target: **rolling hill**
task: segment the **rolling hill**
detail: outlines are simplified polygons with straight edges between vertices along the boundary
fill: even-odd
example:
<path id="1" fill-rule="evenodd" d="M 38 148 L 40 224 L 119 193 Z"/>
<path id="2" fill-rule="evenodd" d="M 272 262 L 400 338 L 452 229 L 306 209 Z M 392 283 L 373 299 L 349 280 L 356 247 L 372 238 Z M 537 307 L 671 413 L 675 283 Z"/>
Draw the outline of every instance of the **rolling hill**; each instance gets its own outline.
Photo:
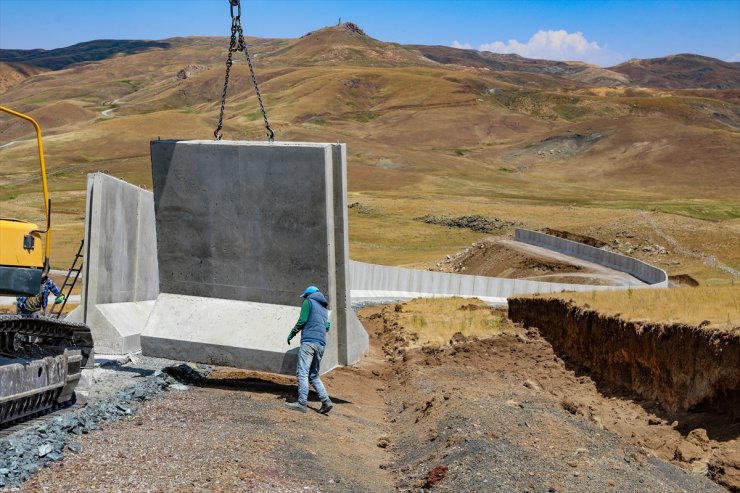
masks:
<path id="1" fill-rule="evenodd" d="M 279 140 L 340 141 L 348 143 L 350 200 L 362 202 L 371 213 L 351 212 L 352 249 L 354 258 L 404 264 L 424 263 L 466 245 L 476 236 L 463 232 L 439 236 L 440 228 L 412 220 L 423 214 L 475 213 L 513 219 L 530 226 L 567 229 L 612 241 L 619 228 L 629 228 L 637 210 L 655 210 L 667 232 L 698 251 L 704 251 L 740 268 L 740 252 L 731 246 L 740 239 L 740 74 L 739 66 L 692 54 L 628 63 L 606 69 L 585 64 L 547 61 L 437 46 L 401 45 L 373 39 L 356 26 L 347 24 L 317 30 L 296 39 L 248 39 L 270 118 Z M 2 104 L 38 117 L 45 133 L 56 210 L 68 215 L 69 228 L 80 228 L 85 172 L 103 169 L 136 184 L 149 185 L 149 139 L 164 138 L 212 138 L 223 84 L 226 38 L 189 37 L 156 41 L 92 42 L 49 52 L 1 50 L 0 67 L 21 66 L 44 72 L 30 73 L 0 93 Z M 34 156 L 31 128 L 0 116 L 0 213 L 32 217 L 35 209 Z M 264 139 L 260 113 L 242 55 L 233 69 L 226 109 L 225 139 Z M 669 268 L 720 283 L 729 281 L 695 259 Z M 658 242 L 660 238 L 646 229 L 640 233 Z"/>
<path id="2" fill-rule="evenodd" d="M 693 88 L 718 89 L 740 89 L 740 62 L 727 62 L 707 57 L 690 54 L 680 54 L 660 58 L 631 60 L 611 68 L 613 71 L 627 75 L 632 84 L 647 87 L 678 89 Z"/>

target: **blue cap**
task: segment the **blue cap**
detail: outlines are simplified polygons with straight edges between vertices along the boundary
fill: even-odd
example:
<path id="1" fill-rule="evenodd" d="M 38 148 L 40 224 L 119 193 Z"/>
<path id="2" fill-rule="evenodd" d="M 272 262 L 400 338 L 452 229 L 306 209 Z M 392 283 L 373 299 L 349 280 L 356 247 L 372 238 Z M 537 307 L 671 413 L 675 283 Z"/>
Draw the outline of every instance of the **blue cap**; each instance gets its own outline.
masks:
<path id="1" fill-rule="evenodd" d="M 315 286 L 312 285 L 307 287 L 303 293 L 302 292 L 301 298 L 305 298 L 311 294 L 319 291 L 319 289 Z"/>

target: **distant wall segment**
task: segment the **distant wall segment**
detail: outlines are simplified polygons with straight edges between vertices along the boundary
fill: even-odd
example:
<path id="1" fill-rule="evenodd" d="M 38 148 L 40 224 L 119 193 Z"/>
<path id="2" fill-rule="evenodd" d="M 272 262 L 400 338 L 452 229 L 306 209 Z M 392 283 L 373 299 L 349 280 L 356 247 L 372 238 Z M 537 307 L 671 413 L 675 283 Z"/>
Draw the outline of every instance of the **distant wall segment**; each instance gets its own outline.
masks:
<path id="1" fill-rule="evenodd" d="M 388 266 L 350 261 L 350 280 L 353 303 L 376 302 L 413 299 L 419 297 L 448 297 L 455 296 L 479 298 L 492 305 L 506 306 L 507 298 L 514 295 L 568 291 L 614 290 L 625 288 L 614 286 L 601 286 L 543 282 L 518 279 L 508 279 L 474 275 L 456 274 Z"/>
<path id="2" fill-rule="evenodd" d="M 506 305 L 509 297 L 516 295 L 569 291 L 627 290 L 627 286 L 603 286 L 546 282 L 438 272 L 387 266 L 350 261 L 350 280 L 353 303 L 378 302 L 413 299 L 419 297 L 477 297 L 492 305 Z M 646 283 L 646 286 L 632 286 L 636 288 L 668 287 L 668 278 L 665 271 L 634 258 L 599 249 L 550 235 L 517 228 L 515 240 L 562 253 L 627 273 Z"/>
<path id="3" fill-rule="evenodd" d="M 539 232 L 517 228 L 515 232 L 515 240 L 521 242 L 559 252 L 577 258 L 595 263 L 612 269 L 627 273 L 653 287 L 668 287 L 668 274 L 661 269 L 634 258 L 569 240 Z"/>

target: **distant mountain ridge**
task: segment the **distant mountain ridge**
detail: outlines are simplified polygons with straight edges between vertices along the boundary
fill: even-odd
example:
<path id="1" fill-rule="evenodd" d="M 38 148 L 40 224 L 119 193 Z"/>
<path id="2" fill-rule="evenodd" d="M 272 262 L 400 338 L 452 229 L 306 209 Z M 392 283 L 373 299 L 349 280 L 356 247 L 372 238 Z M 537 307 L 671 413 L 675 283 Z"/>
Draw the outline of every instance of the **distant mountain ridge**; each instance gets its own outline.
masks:
<path id="1" fill-rule="evenodd" d="M 278 140 L 289 142 L 345 142 L 352 153 L 348 157 L 350 189 L 361 193 L 413 198 L 425 212 L 437 196 L 453 197 L 460 207 L 498 197 L 529 201 L 556 200 L 562 204 L 616 204 L 645 209 L 659 203 L 685 214 L 716 220 L 739 218 L 737 157 L 740 153 L 740 89 L 701 89 L 737 85 L 738 66 L 690 54 L 603 69 L 586 63 L 541 60 L 439 46 L 402 45 L 372 39 L 355 26 L 331 26 L 294 39 L 247 38 L 263 101 Z M 186 37 L 151 42 L 99 41 L 59 50 L 2 51 L 11 61 L 0 61 L 0 84 L 11 84 L 0 96 L 3 105 L 33 116 L 47 135 L 50 169 L 57 187 L 70 192 L 69 203 L 84 209 L 84 174 L 103 169 L 134 183 L 150 183 L 149 141 L 153 139 L 212 139 L 223 94 L 228 37 Z M 10 202 L 4 198 L 37 191 L 25 178 L 33 174 L 33 128 L 19 120 L 0 116 L 0 207 Z M 223 123 L 226 139 L 257 140 L 265 137 L 264 122 L 244 54 L 234 56 Z M 675 84 L 693 89 L 637 87 L 641 84 Z M 53 70 L 33 65 L 60 62 L 65 69 Z M 58 209 L 69 204 L 57 200 Z"/>
<path id="2" fill-rule="evenodd" d="M 609 69 L 627 75 L 633 84 L 649 87 L 677 89 L 694 88 L 719 89 L 736 89 L 740 87 L 740 62 L 726 62 L 714 58 L 692 54 L 678 54 L 659 58 L 647 59 L 634 59 Z"/>
<path id="3" fill-rule="evenodd" d="M 347 23 L 313 31 L 297 39 L 272 40 L 272 49 L 264 54 L 263 64 L 286 63 L 299 66 L 349 64 L 376 66 L 449 65 L 501 72 L 541 74 L 562 79 L 569 82 L 595 86 L 633 86 L 672 89 L 740 89 L 740 63 L 733 63 L 695 54 L 682 54 L 650 59 L 635 59 L 612 67 L 604 68 L 583 63 L 533 59 L 510 54 L 500 54 L 469 49 L 459 49 L 445 46 L 405 45 L 380 41 L 367 35 L 355 24 Z M 78 63 L 103 60 L 114 56 L 134 54 L 154 49 L 166 49 L 172 46 L 172 40 L 149 41 L 143 40 L 95 40 L 53 50 L 22 50 L 0 49 L 0 62 L 39 69 L 59 70 Z M 179 42 L 197 38 L 176 38 Z"/>
<path id="4" fill-rule="evenodd" d="M 0 62 L 13 63 L 19 63 L 29 66 L 53 70 L 60 70 L 77 63 L 102 60 L 117 55 L 129 55 L 156 48 L 168 48 L 170 43 L 159 41 L 133 40 L 107 40 L 103 39 L 85 42 L 61 48 L 49 50 L 39 49 L 24 50 L 16 49 L 0 49 Z"/>

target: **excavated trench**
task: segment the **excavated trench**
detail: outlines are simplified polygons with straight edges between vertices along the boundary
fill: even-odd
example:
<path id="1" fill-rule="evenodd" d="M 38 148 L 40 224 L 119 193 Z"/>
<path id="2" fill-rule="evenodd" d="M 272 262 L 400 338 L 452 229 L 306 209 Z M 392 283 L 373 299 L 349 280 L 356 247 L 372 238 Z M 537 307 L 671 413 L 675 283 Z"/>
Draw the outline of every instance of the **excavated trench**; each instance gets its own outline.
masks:
<path id="1" fill-rule="evenodd" d="M 622 388 L 645 399 L 656 401 L 669 413 L 688 411 L 710 412 L 728 416 L 733 421 L 740 419 L 740 334 L 737 330 L 731 331 L 679 324 L 637 322 L 607 316 L 565 300 L 554 298 L 521 298 L 509 299 L 509 317 L 515 322 L 537 328 L 563 358 L 580 367 L 588 370 L 592 377 L 605 387 Z"/>

